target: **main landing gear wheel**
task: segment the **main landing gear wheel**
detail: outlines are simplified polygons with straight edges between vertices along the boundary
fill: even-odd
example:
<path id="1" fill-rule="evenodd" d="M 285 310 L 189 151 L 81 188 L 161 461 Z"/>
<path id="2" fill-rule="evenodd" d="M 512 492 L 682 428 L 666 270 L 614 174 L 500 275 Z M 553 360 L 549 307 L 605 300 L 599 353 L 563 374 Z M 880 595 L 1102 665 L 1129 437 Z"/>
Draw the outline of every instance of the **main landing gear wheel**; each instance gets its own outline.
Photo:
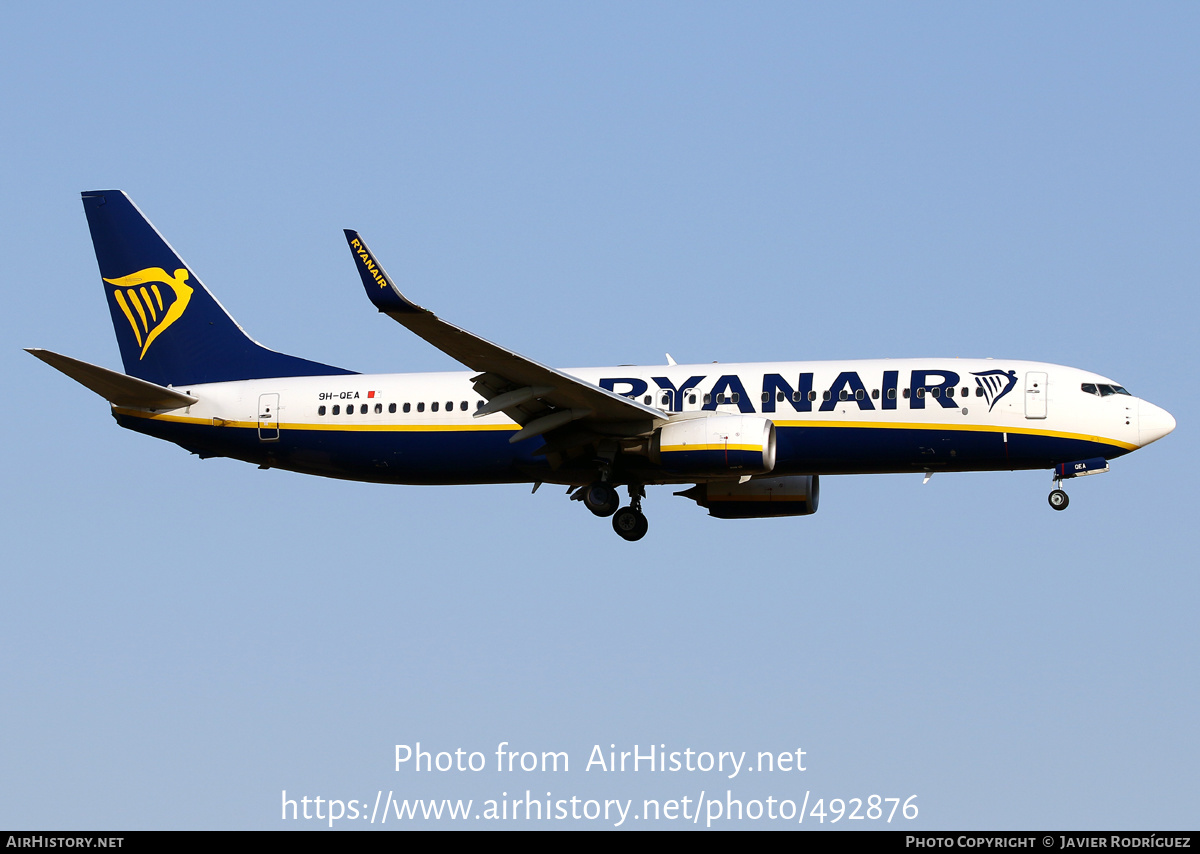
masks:
<path id="1" fill-rule="evenodd" d="M 648 522 L 644 514 L 632 507 L 625 507 L 617 511 L 613 517 L 612 524 L 615 532 L 620 536 L 628 541 L 636 541 L 644 537 L 648 530 Z"/>
<path id="2" fill-rule="evenodd" d="M 1066 509 L 1069 503 L 1069 498 L 1066 492 L 1060 489 L 1055 489 L 1048 495 L 1048 502 L 1053 509 L 1060 511 Z"/>
<path id="3" fill-rule="evenodd" d="M 586 507 L 595 515 L 599 517 L 611 516 L 617 509 L 619 505 L 619 497 L 615 489 L 607 483 L 597 482 L 585 487 L 582 500 Z"/>

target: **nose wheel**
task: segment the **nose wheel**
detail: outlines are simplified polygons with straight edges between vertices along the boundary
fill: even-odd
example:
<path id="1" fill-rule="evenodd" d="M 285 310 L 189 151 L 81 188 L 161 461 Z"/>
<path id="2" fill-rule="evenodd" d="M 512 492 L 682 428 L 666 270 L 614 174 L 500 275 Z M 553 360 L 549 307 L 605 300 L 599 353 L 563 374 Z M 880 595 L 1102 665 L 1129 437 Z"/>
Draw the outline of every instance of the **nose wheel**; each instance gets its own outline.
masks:
<path id="1" fill-rule="evenodd" d="M 1048 496 L 1048 502 L 1053 509 L 1058 511 L 1065 510 L 1069 504 L 1069 498 L 1066 492 L 1056 487 Z"/>

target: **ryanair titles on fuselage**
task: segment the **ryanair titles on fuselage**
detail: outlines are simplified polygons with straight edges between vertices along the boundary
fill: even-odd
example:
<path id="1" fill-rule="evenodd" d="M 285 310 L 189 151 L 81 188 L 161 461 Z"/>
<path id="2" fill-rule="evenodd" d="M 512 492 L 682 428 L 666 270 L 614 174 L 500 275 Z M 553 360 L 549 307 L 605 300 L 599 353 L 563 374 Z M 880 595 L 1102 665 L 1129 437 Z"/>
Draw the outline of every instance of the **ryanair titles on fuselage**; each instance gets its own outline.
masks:
<path id="1" fill-rule="evenodd" d="M 862 410 L 896 410 L 901 399 L 907 399 L 909 409 L 924 409 L 929 398 L 944 408 L 957 408 L 973 386 L 990 409 L 1017 385 L 1017 371 L 991 370 L 971 373 L 966 381 L 957 372 L 945 369 L 913 369 L 908 377 L 909 382 L 901 391 L 899 370 L 883 370 L 881 386 L 870 390 L 856 371 L 841 371 L 829 387 L 819 394 L 813 389 L 814 376 L 813 372 L 800 372 L 794 387 L 781 373 L 765 373 L 762 379 L 761 410 L 757 410 L 741 378 L 736 374 L 720 375 L 695 403 L 701 410 L 715 410 L 720 405 L 735 404 L 741 413 L 774 413 L 780 404 L 788 404 L 796 412 L 834 411 L 839 404 L 854 403 Z M 650 377 L 660 392 L 666 392 L 671 398 L 664 402 L 670 411 L 679 411 L 691 407 L 690 395 L 697 394 L 708 375 L 696 375 L 677 385 L 667 377 Z M 599 380 L 600 387 L 635 400 L 649 392 L 649 382 L 639 377 L 607 377 Z"/>

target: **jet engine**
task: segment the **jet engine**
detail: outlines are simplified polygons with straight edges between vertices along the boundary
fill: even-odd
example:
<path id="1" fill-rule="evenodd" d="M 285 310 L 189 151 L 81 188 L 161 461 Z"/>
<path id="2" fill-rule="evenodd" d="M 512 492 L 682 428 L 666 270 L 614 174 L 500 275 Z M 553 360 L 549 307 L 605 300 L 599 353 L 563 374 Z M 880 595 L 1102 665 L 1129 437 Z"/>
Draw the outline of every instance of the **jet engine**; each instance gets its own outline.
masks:
<path id="1" fill-rule="evenodd" d="M 758 518 L 811 515 L 817 511 L 819 499 L 819 476 L 805 476 L 767 477 L 756 478 L 744 483 L 730 482 L 702 483 L 675 494 L 690 498 L 709 510 L 709 516 L 726 519 Z"/>
<path id="2" fill-rule="evenodd" d="M 656 431 L 651 441 L 649 456 L 652 462 L 669 472 L 692 476 L 740 474 L 745 475 L 768 473 L 774 468 L 776 453 L 775 426 L 770 420 L 756 416 L 740 415 L 713 415 L 671 422 Z"/>

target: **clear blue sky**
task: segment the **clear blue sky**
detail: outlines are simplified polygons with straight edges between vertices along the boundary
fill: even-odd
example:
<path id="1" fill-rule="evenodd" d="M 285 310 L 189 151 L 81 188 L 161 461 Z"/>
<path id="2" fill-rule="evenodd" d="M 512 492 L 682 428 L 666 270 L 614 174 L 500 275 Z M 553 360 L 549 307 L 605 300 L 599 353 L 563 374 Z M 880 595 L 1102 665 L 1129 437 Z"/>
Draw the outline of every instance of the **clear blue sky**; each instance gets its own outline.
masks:
<path id="1" fill-rule="evenodd" d="M 13 4 L 0 31 L 5 206 L 0 211 L 0 340 L 7 410 L 0 647 L 0 826 L 40 828 L 281 828 L 281 796 L 498 798 L 501 792 L 563 798 L 801 798 L 918 797 L 916 828 L 1196 828 L 1200 706 L 1195 451 L 1200 11 L 1192 4 L 419 4 L 114 4 Z M 662 487 L 649 492 L 650 535 L 632 546 L 551 487 L 392 488 L 315 479 L 187 453 L 116 427 L 102 401 L 20 351 L 33 345 L 120 367 L 78 192 L 113 186 L 127 191 L 252 336 L 279 350 L 362 371 L 454 370 L 449 359 L 375 312 L 364 298 L 339 229 L 358 228 L 409 296 L 447 318 L 550 365 L 687 362 L 989 355 L 1067 364 L 1107 374 L 1177 416 L 1175 434 L 1072 486 L 1068 512 L 1048 508 L 1049 473 L 826 478 L 815 517 L 723 523 Z M 584 772 L 592 747 L 666 744 L 669 751 L 806 751 L 804 773 L 721 775 Z M 395 773 L 393 745 L 418 742 L 427 749 L 568 751 L 569 773 Z"/>

